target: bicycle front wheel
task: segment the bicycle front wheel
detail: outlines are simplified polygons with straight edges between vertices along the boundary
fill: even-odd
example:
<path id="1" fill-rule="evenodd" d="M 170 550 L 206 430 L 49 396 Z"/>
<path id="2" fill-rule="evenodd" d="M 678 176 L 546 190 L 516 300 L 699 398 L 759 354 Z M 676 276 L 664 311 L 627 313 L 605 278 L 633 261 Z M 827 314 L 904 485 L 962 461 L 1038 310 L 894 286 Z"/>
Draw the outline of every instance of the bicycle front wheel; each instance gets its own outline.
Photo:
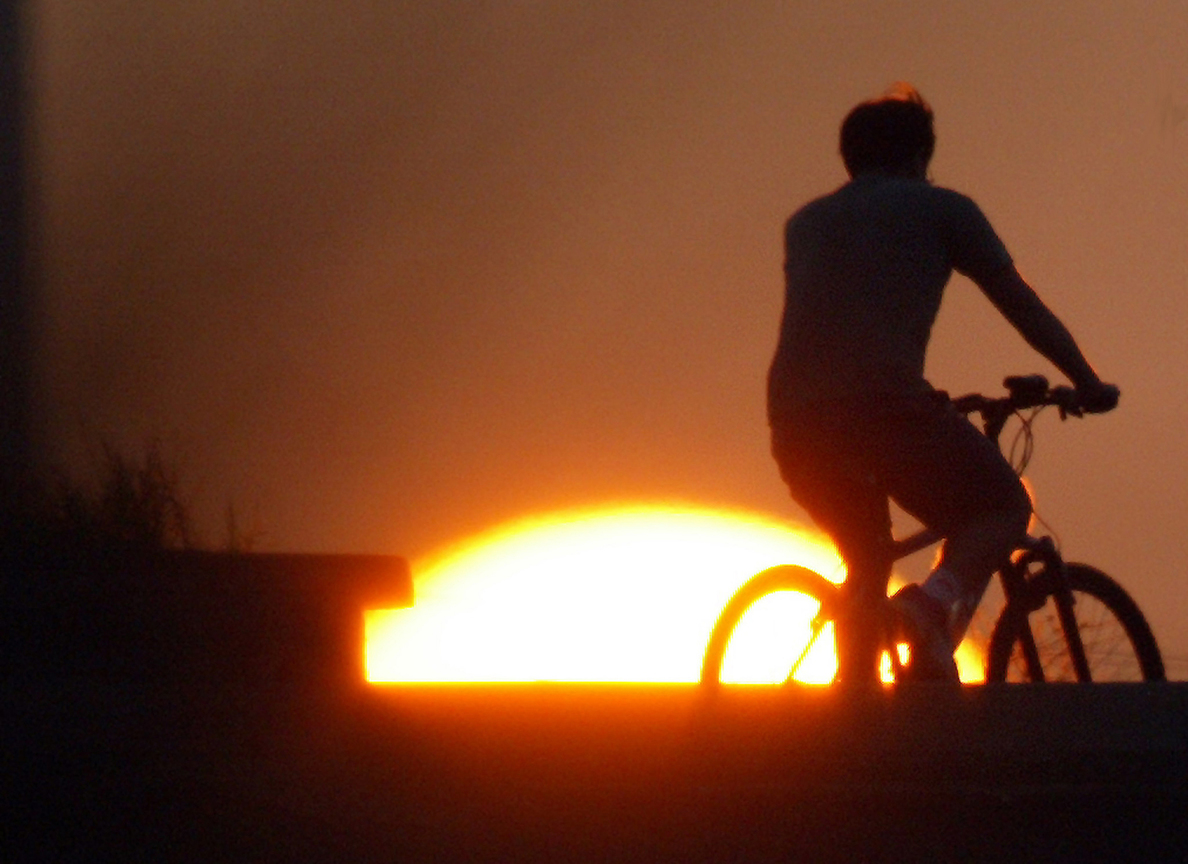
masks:
<path id="1" fill-rule="evenodd" d="M 810 680 L 828 683 L 836 669 L 833 619 L 837 605 L 837 586 L 812 570 L 797 565 L 780 565 L 761 572 L 744 583 L 729 600 L 712 629 L 703 659 L 700 681 L 703 686 L 715 686 L 722 681 L 725 670 L 729 679 L 732 641 L 744 617 L 768 598 L 781 593 L 790 594 L 795 610 L 779 628 L 779 654 L 788 665 L 781 664 L 779 676 L 788 681 L 798 680 L 810 673 Z M 766 660 L 770 662 L 772 652 L 768 646 Z"/>
<path id="2" fill-rule="evenodd" d="M 1122 587 L 1107 575 L 1085 564 L 1066 564 L 1067 582 L 1072 598 L 1071 613 L 1062 624 L 1058 601 L 1062 593 L 1053 574 L 1044 571 L 1033 578 L 1027 595 L 1008 605 L 994 628 L 989 647 L 988 681 L 1082 681 L 1113 682 L 1165 680 L 1166 676 L 1158 645 L 1140 609 Z M 1073 637 L 1067 631 L 1073 622 L 1083 648 L 1084 663 L 1079 661 Z"/>

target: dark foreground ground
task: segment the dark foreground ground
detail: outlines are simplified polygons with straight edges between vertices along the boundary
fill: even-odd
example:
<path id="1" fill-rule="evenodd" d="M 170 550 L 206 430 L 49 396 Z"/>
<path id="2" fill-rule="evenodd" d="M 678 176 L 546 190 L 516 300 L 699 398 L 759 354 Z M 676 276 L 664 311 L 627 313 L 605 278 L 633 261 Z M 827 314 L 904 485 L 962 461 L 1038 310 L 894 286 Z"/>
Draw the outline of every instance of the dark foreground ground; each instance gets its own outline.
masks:
<path id="1" fill-rule="evenodd" d="M 369 687 L 360 683 L 353 626 L 320 627 L 301 602 L 277 617 L 275 606 L 232 591 L 200 619 L 148 616 L 88 628 L 67 613 L 8 608 L 3 686 L 0 860 L 7 862 L 106 861 L 198 862 L 705 861 L 1091 860 L 1176 861 L 1188 860 L 1188 685 L 912 688 L 855 695 L 821 689 L 737 688 L 708 698 L 691 686 L 626 687 L 569 685 Z"/>
<path id="2" fill-rule="evenodd" d="M 974 687 L 957 694 L 914 690 L 863 699 L 829 692 L 729 692 L 707 706 L 692 687 L 527 686 L 356 691 L 352 693 L 72 690 L 7 695 L 5 773 L 7 861 L 408 861 L 1185 860 L 1187 689 L 1167 687 Z"/>

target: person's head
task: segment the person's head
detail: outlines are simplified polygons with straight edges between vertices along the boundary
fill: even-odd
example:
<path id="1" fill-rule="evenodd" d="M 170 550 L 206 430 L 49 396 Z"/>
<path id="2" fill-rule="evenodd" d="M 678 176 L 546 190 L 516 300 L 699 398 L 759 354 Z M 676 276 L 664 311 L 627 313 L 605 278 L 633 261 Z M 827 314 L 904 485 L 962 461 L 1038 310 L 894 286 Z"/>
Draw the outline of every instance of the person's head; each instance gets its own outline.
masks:
<path id="1" fill-rule="evenodd" d="M 862 103 L 851 110 L 842 123 L 840 134 L 840 151 L 845 166 L 851 177 L 870 172 L 924 176 L 935 145 L 933 113 L 929 105 L 910 84 L 896 84 L 884 97 Z"/>

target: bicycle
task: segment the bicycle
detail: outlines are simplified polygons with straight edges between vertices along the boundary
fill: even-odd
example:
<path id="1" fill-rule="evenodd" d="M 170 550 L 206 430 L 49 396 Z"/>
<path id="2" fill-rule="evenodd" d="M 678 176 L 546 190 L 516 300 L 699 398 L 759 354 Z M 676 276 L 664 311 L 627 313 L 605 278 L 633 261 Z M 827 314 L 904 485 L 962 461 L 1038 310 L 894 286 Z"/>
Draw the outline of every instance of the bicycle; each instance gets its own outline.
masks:
<path id="1" fill-rule="evenodd" d="M 990 636 L 986 677 L 988 681 L 1158 681 L 1167 679 L 1161 654 L 1152 632 L 1137 604 L 1115 580 L 1090 565 L 1065 562 L 1052 536 L 1030 536 L 997 572 L 1006 602 Z M 786 682 L 795 681 L 806 658 L 826 639 L 836 639 L 838 621 L 853 617 L 844 588 L 812 570 L 794 565 L 781 565 L 764 570 L 743 584 L 727 603 L 710 633 L 699 679 L 704 686 L 717 686 L 730 640 L 746 612 L 767 595 L 783 591 L 804 594 L 818 604 L 801 644 L 797 646 Z M 1022 452 L 1014 466 L 1020 475 L 1030 459 L 1033 439 L 1031 425 L 1036 415 L 1049 405 L 1058 408 L 1061 419 L 1081 415 L 1076 392 L 1068 386 L 1050 387 L 1044 375 L 1006 377 L 1007 396 L 993 398 L 974 393 L 951 401 L 963 415 L 980 414 L 983 432 L 997 444 L 1008 421 L 1017 416 L 1022 424 L 1016 442 L 1022 441 Z M 898 647 L 906 642 L 904 624 L 885 598 L 873 619 L 877 631 L 877 648 L 895 680 L 901 680 L 906 666 Z M 927 528 L 894 541 L 882 594 L 891 578 L 890 564 L 944 539 Z"/>

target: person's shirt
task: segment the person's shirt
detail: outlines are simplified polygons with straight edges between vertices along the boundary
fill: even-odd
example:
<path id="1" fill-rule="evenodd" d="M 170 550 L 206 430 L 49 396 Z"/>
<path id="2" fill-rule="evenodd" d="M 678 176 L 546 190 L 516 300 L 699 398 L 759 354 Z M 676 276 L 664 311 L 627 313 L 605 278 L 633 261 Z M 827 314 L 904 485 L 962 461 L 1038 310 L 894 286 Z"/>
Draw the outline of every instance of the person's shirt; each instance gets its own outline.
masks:
<path id="1" fill-rule="evenodd" d="M 918 179 L 866 173 L 831 194 L 810 202 L 791 217 L 785 226 L 785 302 L 778 345 L 768 377 L 768 414 L 773 423 L 794 417 L 817 402 L 915 394 L 931 389 L 924 377 L 925 352 L 945 286 L 954 269 L 979 283 L 1013 265 L 1010 255 L 977 205 L 968 197 Z"/>

